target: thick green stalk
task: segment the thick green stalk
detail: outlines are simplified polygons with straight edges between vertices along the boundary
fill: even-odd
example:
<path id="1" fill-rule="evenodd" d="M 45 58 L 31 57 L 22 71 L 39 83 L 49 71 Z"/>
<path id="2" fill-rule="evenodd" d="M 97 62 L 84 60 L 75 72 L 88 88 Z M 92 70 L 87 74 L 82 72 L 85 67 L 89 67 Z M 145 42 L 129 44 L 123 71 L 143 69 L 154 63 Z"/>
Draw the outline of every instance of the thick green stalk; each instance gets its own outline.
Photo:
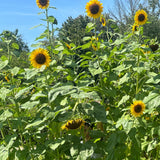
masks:
<path id="1" fill-rule="evenodd" d="M 2 138 L 4 141 L 4 142 L 6 146 L 5 138 L 2 128 L 1 130 L 1 134 Z"/>
<path id="2" fill-rule="evenodd" d="M 48 13 L 48 9 L 46 9 L 46 16 L 47 24 L 48 36 L 49 44 L 51 44 L 50 33 L 49 26 Z"/>
<path id="3" fill-rule="evenodd" d="M 8 55 L 8 61 L 10 64 L 10 50 L 9 43 L 7 43 L 7 47 Z"/>
<path id="4" fill-rule="evenodd" d="M 136 85 L 136 94 L 138 94 L 139 90 L 139 72 L 138 74 L 139 70 L 139 53 L 138 51 L 137 64 L 137 69 L 138 73 L 137 71 Z"/>

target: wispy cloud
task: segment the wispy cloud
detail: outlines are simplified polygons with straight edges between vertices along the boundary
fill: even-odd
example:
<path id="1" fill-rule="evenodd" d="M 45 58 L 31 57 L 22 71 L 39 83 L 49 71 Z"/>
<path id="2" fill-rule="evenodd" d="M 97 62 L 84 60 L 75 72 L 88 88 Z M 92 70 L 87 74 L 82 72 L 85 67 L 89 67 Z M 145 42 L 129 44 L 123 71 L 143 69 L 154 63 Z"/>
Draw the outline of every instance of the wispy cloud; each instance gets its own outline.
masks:
<path id="1" fill-rule="evenodd" d="M 14 16 L 12 15 L 23 16 L 38 16 L 38 15 L 34 13 L 30 13 L 20 12 L 1 12 L 0 15 L 4 15 L 2 16 L 7 15 L 11 15 Z"/>

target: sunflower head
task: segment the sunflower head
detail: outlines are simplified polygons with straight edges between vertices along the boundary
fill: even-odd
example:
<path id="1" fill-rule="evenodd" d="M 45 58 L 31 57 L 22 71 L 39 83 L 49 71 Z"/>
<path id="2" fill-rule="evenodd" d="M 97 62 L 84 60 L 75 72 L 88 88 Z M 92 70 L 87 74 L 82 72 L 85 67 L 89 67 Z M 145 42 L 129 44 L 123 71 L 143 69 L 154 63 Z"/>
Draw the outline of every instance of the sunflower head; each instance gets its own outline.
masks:
<path id="1" fill-rule="evenodd" d="M 159 47 L 159 45 L 157 44 L 153 44 L 149 45 L 149 46 L 153 52 L 157 50 Z"/>
<path id="2" fill-rule="evenodd" d="M 140 25 L 144 25 L 146 23 L 147 19 L 147 13 L 143 10 L 138 10 L 135 15 L 134 19 L 136 24 Z"/>
<path id="3" fill-rule="evenodd" d="M 106 21 L 104 17 L 102 15 L 100 18 L 100 22 L 101 22 L 103 26 L 106 26 Z"/>
<path id="4" fill-rule="evenodd" d="M 138 31 L 139 25 L 138 24 L 135 24 L 132 26 L 132 30 L 133 32 Z"/>
<path id="5" fill-rule="evenodd" d="M 43 65 L 47 65 L 45 66 L 48 67 L 51 60 L 47 50 L 42 48 L 39 48 L 33 51 L 32 52 L 30 56 L 31 65 L 35 68 L 39 68 Z"/>
<path id="6" fill-rule="evenodd" d="M 7 76 L 6 74 L 5 79 L 8 83 L 10 80 L 8 79 L 8 75 Z"/>
<path id="7" fill-rule="evenodd" d="M 140 117 L 143 113 L 143 112 L 145 109 L 145 104 L 141 101 L 134 101 L 132 105 L 130 106 L 131 114 L 136 117 Z"/>
<path id="8" fill-rule="evenodd" d="M 48 8 L 49 4 L 49 0 L 36 0 L 37 6 L 42 9 L 44 9 Z"/>
<path id="9" fill-rule="evenodd" d="M 62 130 L 67 129 L 65 130 L 71 129 L 75 129 L 79 128 L 85 124 L 85 121 L 81 119 L 77 119 L 75 120 L 70 120 L 65 123 L 61 128 Z"/>
<path id="10" fill-rule="evenodd" d="M 90 0 L 86 5 L 86 11 L 88 16 L 95 19 L 100 17 L 101 14 L 103 10 L 102 2 L 101 4 L 98 0 Z"/>

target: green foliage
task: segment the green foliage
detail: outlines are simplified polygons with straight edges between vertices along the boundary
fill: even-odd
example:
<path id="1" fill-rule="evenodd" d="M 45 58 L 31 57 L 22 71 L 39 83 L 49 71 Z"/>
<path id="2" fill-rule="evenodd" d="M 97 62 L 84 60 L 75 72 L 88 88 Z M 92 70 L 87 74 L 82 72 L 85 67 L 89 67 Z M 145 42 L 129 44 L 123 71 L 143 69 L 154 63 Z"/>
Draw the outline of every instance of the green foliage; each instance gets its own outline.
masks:
<path id="1" fill-rule="evenodd" d="M 1 40 L 0 41 L 0 47 L 1 49 L 0 56 L 4 56 L 8 57 L 9 62 L 10 60 L 9 67 L 13 67 L 17 66 L 22 67 L 28 67 L 28 57 L 27 53 L 29 52 L 29 48 L 28 47 L 23 41 L 21 37 L 23 36 L 19 35 L 18 34 L 18 29 L 17 29 L 13 32 L 7 30 L 2 32 L 0 35 Z"/>
<path id="2" fill-rule="evenodd" d="M 146 42 L 150 41 L 143 34 L 144 29 L 142 27 L 135 33 L 129 32 L 123 35 L 119 34 L 114 40 L 111 38 L 113 34 L 112 30 L 108 30 L 108 36 L 106 40 L 100 35 L 106 31 L 103 27 L 96 33 L 98 24 L 90 22 L 85 25 L 83 32 L 85 33 L 81 38 L 82 43 L 75 43 L 70 37 L 70 47 L 67 47 L 65 41 L 61 40 L 54 43 L 49 28 L 50 26 L 48 22 L 54 22 L 54 17 L 48 18 L 48 10 L 45 10 L 46 15 L 47 29 L 44 33 L 46 35 L 38 38 L 50 38 L 46 47 L 49 50 L 52 60 L 48 68 L 44 66 L 38 69 L 33 68 L 13 67 L 9 67 L 11 62 L 9 58 L 2 56 L 0 62 L 0 84 L 1 82 L 0 92 L 0 159 L 19 160 L 24 159 L 48 160 L 52 159 L 57 160 L 63 159 L 88 160 L 94 159 L 99 160 L 123 160 L 160 159 L 160 119 L 159 115 L 160 111 L 160 74 L 160 67 L 159 63 L 160 59 L 160 49 L 153 52 L 146 46 L 141 46 Z M 134 100 L 140 100 L 144 102 L 146 107 L 143 113 L 140 117 L 134 117 L 130 111 L 130 107 Z M 63 130 L 62 126 L 67 123 L 69 125 L 71 121 L 80 118 L 86 122 L 75 129 Z M 10 47 L 14 50 L 18 50 L 18 44 L 14 42 Z M 82 51 L 80 55 L 77 55 L 77 48 Z M 6 41 L 9 45 L 12 41 Z M 151 51 L 147 54 L 143 51 Z M 95 37 L 91 37 L 94 32 Z M 75 56 L 79 57 L 76 60 Z"/>

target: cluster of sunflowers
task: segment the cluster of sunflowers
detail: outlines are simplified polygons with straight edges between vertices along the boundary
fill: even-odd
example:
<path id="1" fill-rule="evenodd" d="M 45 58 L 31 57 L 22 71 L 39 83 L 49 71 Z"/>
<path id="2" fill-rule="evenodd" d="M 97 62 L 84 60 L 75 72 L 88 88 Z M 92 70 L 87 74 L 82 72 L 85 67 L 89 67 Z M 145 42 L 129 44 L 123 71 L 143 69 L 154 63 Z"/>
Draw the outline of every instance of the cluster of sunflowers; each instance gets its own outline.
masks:
<path id="1" fill-rule="evenodd" d="M 134 32 L 139 30 L 138 29 L 140 25 L 144 25 L 147 21 L 147 14 L 144 10 L 141 10 L 137 11 L 134 18 L 135 22 L 132 28 L 133 33 Z"/>
<path id="2" fill-rule="evenodd" d="M 43 65 L 45 65 L 47 67 L 48 67 L 51 60 L 51 56 L 50 58 L 49 53 L 46 49 L 38 48 L 31 53 L 30 58 L 31 63 L 33 67 L 38 68 L 39 68 Z M 103 10 L 102 2 L 101 4 L 100 1 L 96 0 L 90 0 L 86 5 L 86 11 L 88 16 L 95 19 L 100 18 L 100 22 L 101 21 L 103 26 L 107 25 L 105 19 L 102 14 Z M 144 25 L 147 21 L 147 14 L 144 10 L 140 10 L 138 11 L 137 11 L 134 18 L 135 22 L 132 29 L 134 31 L 138 31 L 138 29 L 140 25 Z M 136 117 L 138 117 L 142 115 L 144 110 L 145 110 L 145 104 L 141 101 L 134 101 L 132 105 L 130 107 L 131 114 Z M 76 129 L 80 127 L 85 124 L 85 121 L 81 119 L 78 119 L 74 120 L 70 120 L 60 128 L 64 129 Z M 42 9 L 47 9 L 49 5 L 49 0 L 36 0 L 38 7 Z M 66 46 L 69 47 L 71 46 Z M 94 50 L 96 50 L 95 48 Z"/>

